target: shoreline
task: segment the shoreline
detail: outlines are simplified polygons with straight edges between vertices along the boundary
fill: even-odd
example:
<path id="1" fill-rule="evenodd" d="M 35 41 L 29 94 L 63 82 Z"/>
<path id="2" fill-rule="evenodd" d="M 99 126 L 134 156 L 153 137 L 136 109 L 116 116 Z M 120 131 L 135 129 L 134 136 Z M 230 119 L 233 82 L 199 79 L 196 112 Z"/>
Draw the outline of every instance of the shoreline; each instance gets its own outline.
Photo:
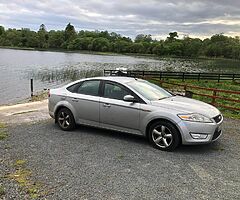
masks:
<path id="1" fill-rule="evenodd" d="M 46 100 L 49 97 L 47 96 L 48 94 L 47 90 L 41 90 L 43 91 L 39 91 L 34 94 L 33 97 L 27 97 L 22 99 L 15 102 L 6 103 L 2 104 L 0 104 L 0 108 L 4 106 L 12 106 L 22 104 L 35 102 L 40 101 Z"/>
<path id="2" fill-rule="evenodd" d="M 66 53 L 71 53 L 88 54 L 93 55 L 112 56 L 127 56 L 151 58 L 155 58 L 156 60 L 161 59 L 176 59 L 195 60 L 193 59 L 202 60 L 223 60 L 234 61 L 239 62 L 240 60 L 221 57 L 206 57 L 202 56 L 198 57 L 192 57 L 174 56 L 159 56 L 154 54 L 150 54 L 132 53 L 125 53 L 107 52 L 90 51 L 84 50 L 76 50 L 58 49 L 50 49 L 52 48 L 45 49 L 39 48 L 21 47 L 2 46 L 0 46 L 0 49 L 20 50 L 33 51 L 53 52 Z"/>

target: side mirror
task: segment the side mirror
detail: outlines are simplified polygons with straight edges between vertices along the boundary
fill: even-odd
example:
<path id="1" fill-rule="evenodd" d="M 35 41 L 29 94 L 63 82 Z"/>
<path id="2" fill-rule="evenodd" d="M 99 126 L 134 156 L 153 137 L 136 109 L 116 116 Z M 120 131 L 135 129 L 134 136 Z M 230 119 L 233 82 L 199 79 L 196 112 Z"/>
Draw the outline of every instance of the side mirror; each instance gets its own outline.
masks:
<path id="1" fill-rule="evenodd" d="M 136 102 L 136 99 L 131 95 L 127 95 L 125 96 L 124 96 L 123 100 L 127 102 Z"/>

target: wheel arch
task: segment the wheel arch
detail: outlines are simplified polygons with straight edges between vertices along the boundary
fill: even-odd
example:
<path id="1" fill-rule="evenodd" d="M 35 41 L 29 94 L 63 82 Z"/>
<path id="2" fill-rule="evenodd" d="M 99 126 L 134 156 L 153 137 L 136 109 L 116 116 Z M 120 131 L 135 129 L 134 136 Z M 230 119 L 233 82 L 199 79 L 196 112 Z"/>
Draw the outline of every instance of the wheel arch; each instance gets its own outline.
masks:
<path id="1" fill-rule="evenodd" d="M 170 123 L 175 127 L 178 132 L 178 133 L 180 140 L 180 144 L 182 144 L 182 136 L 178 126 L 172 121 L 168 119 L 164 118 L 155 118 L 148 122 L 147 126 L 146 127 L 145 134 L 148 138 L 149 131 L 152 124 L 157 122 L 160 121 L 164 121 Z"/>

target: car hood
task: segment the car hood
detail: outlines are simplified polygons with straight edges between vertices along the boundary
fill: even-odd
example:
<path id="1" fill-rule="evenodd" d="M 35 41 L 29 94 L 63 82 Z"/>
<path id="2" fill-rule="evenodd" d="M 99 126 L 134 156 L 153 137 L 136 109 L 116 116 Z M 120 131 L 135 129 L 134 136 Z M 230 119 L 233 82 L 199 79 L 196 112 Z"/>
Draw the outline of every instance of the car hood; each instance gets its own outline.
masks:
<path id="1" fill-rule="evenodd" d="M 152 105 L 154 106 L 167 108 L 169 109 L 178 111 L 178 112 L 183 114 L 192 113 L 198 113 L 211 118 L 216 116 L 221 113 L 219 111 L 219 110 L 213 106 L 203 102 L 196 100 L 184 97 L 178 96 L 174 96 L 172 97 L 160 100 L 155 101 L 151 101 Z"/>

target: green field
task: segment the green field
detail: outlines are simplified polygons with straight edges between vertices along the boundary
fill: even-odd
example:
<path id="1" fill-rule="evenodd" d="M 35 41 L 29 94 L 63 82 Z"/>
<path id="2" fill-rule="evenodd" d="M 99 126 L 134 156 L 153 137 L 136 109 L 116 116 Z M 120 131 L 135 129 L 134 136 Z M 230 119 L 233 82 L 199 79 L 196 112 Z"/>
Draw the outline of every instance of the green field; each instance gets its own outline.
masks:
<path id="1" fill-rule="evenodd" d="M 207 88 L 214 88 L 219 89 L 236 91 L 240 91 L 240 82 L 226 81 L 221 81 L 219 84 L 217 81 L 213 81 L 205 80 L 207 81 L 188 80 L 184 81 L 173 79 L 168 79 L 170 80 L 165 79 L 166 82 L 173 83 L 183 84 L 202 87 Z M 226 118 L 227 117 L 238 119 L 240 119 L 240 111 L 228 109 L 218 106 L 217 106 Z M 179 93 L 183 92 L 184 87 L 173 85 L 171 85 L 163 83 L 164 84 L 161 84 L 162 87 L 171 91 Z M 235 102 L 226 100 L 218 99 L 217 98 L 215 103 L 233 107 L 240 108 L 240 103 Z M 238 94 L 233 94 L 217 92 L 216 96 L 217 96 L 239 100 L 240 100 L 240 95 Z M 213 91 L 202 90 L 200 89 L 194 89 L 190 88 L 186 90 L 196 93 L 209 95 L 213 95 Z M 203 101 L 207 103 L 211 103 L 212 99 L 208 97 L 201 96 L 193 94 L 193 98 L 196 99 Z M 155 80 L 153 80 L 153 82 L 159 84 L 159 82 Z"/>

